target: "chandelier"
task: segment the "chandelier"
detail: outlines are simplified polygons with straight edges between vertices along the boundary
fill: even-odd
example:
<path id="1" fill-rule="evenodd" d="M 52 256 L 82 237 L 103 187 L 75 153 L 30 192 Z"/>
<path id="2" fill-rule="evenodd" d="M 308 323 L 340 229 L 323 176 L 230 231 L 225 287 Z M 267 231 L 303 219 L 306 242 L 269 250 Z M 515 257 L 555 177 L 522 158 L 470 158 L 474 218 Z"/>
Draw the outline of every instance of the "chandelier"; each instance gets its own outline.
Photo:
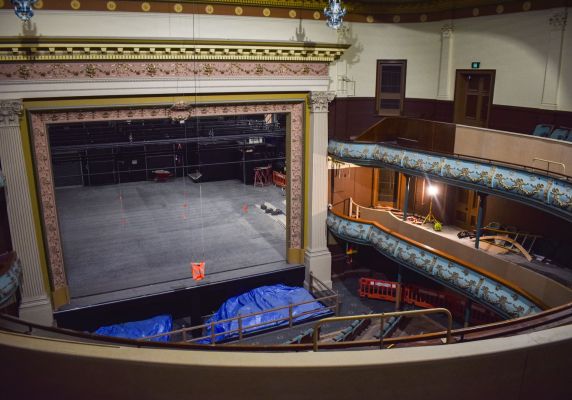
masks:
<path id="1" fill-rule="evenodd" d="M 11 2 L 14 6 L 14 11 L 17 17 L 23 21 L 28 21 L 33 17 L 34 13 L 32 7 L 38 0 L 11 0 Z"/>
<path id="2" fill-rule="evenodd" d="M 345 7 L 344 9 L 341 4 L 341 0 L 329 0 L 328 7 L 324 8 L 324 14 L 327 18 L 327 26 L 333 29 L 340 29 L 343 23 L 343 18 L 346 14 L 347 11 Z"/>

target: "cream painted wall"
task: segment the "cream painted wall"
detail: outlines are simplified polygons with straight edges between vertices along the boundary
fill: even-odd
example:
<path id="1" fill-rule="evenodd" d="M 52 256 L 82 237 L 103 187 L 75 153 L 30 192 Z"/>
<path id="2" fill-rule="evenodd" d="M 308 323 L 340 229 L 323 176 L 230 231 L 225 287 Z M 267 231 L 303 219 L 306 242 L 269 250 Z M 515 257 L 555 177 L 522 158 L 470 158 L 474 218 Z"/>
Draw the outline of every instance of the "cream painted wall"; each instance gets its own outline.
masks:
<path id="1" fill-rule="evenodd" d="M 547 42 L 549 38 L 549 17 L 562 9 L 554 9 L 531 12 L 455 20 L 453 65 L 455 69 L 470 69 L 471 61 L 481 61 L 481 69 L 496 69 L 494 104 L 541 108 L 541 103 L 547 58 Z M 562 71 L 562 80 L 568 80 L 572 79 L 570 72 Z M 561 97 L 562 103 L 571 103 L 571 99 Z M 563 43 L 569 47 L 572 43 Z"/>
<path id="2" fill-rule="evenodd" d="M 562 58 L 561 73 L 561 81 L 559 89 L 559 95 L 558 100 L 559 108 L 563 110 L 572 111 L 572 14 L 572 10 L 569 10 L 568 26 L 564 33 Z"/>
<path id="3" fill-rule="evenodd" d="M 194 38 L 290 41 L 297 40 L 334 43 L 338 42 L 351 43 L 351 47 L 338 63 L 333 63 L 330 69 L 330 90 L 338 89 L 338 76 L 344 75 L 355 83 L 355 92 L 338 92 L 338 96 L 354 95 L 360 97 L 373 97 L 375 88 L 376 59 L 408 59 L 406 97 L 436 99 L 440 60 L 441 38 L 440 28 L 451 20 L 431 23 L 386 24 L 347 23 L 348 30 L 345 34 L 328 29 L 324 22 L 294 19 L 141 13 L 113 13 L 38 11 L 32 21 L 32 31 L 41 36 L 94 36 L 157 38 Z M 482 61 L 481 68 L 497 70 L 494 100 L 495 104 L 540 108 L 547 60 L 546 44 L 549 37 L 549 17 L 562 9 L 539 11 L 454 20 L 452 69 L 467 69 L 474 60 Z M 564 33 L 560 86 L 558 97 L 558 109 L 572 112 L 572 28 Z M 0 36 L 24 35 L 23 25 L 9 10 L 0 12 Z"/>

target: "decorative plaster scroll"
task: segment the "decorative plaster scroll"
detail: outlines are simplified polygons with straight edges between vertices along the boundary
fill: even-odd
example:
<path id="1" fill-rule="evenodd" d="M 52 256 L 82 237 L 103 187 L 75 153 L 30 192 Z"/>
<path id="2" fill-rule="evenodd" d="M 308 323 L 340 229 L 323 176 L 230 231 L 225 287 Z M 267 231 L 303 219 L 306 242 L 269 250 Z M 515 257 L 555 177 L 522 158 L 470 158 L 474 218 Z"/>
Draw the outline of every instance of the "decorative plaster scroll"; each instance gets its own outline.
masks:
<path id="1" fill-rule="evenodd" d="M 8 100 L 6 101 L 0 101 L 0 127 L 9 127 L 7 126 L 17 127 L 19 126 L 20 118 L 22 111 L 22 102 L 19 100 Z"/>
<path id="2" fill-rule="evenodd" d="M 356 164 L 367 166 L 386 166 L 392 168 L 405 170 L 439 180 L 452 181 L 482 191 L 510 198 L 541 207 L 572 222 L 572 182 L 524 170 L 515 169 L 495 164 L 435 155 L 378 144 L 356 143 L 347 143 L 334 140 L 330 140 L 328 150 L 329 154 L 336 158 Z"/>
<path id="3" fill-rule="evenodd" d="M 319 92 L 310 92 L 310 104 L 311 112 L 328 112 L 328 106 L 331 101 L 335 98 L 335 92 L 331 91 L 323 91 Z"/>
<path id="4" fill-rule="evenodd" d="M 563 30 L 566 28 L 567 20 L 567 12 L 565 11 L 560 11 L 560 12 L 553 14 L 549 19 L 549 24 L 552 30 Z"/>
<path id="5" fill-rule="evenodd" d="M 139 107 L 104 109 L 55 111 L 51 112 L 31 112 L 31 120 L 33 143 L 36 163 L 35 167 L 38 179 L 48 253 L 53 290 L 65 287 L 66 282 L 60 234 L 58 222 L 52 169 L 48 143 L 48 125 L 56 123 L 95 121 L 107 120 L 170 118 L 172 114 L 172 106 Z M 287 234 L 287 247 L 292 248 L 303 248 L 303 200 L 304 118 L 304 103 L 234 104 L 199 104 L 185 111 L 190 117 L 205 116 L 280 113 L 290 113 L 290 130 L 289 134 L 290 146 L 288 177 L 290 198 L 288 218 L 289 222 L 289 230 Z"/>
<path id="6" fill-rule="evenodd" d="M 232 62 L 187 62 L 137 62 L 127 63 L 123 62 L 73 63 L 12 63 L 0 64 L 0 80 L 77 80 L 118 79 L 133 78 L 137 79 L 164 78 L 178 79 L 183 78 L 191 79 L 195 77 L 207 78 L 254 79 L 258 77 L 281 77 L 285 78 L 294 77 L 328 77 L 328 65 L 324 63 L 304 63 Z"/>
<path id="7" fill-rule="evenodd" d="M 329 212 L 326 223 L 331 232 L 342 239 L 357 243 L 373 246 L 377 251 L 407 267 L 423 274 L 464 293 L 468 296 L 495 309 L 500 314 L 512 318 L 520 317 L 541 311 L 540 307 L 528 298 L 495 280 L 465 265 L 460 264 L 384 231 L 375 225 L 343 218 Z"/>

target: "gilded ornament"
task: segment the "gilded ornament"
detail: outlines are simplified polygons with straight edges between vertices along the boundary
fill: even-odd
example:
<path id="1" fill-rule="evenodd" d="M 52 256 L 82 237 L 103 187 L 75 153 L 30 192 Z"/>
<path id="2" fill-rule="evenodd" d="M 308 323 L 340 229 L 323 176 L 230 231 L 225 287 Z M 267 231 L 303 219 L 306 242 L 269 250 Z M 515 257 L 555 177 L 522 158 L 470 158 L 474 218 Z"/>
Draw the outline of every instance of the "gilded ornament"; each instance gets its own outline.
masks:
<path id="1" fill-rule="evenodd" d="M 20 78 L 24 79 L 28 79 L 30 75 L 30 69 L 29 67 L 25 65 L 21 65 L 18 69 L 18 74 Z"/>
<path id="2" fill-rule="evenodd" d="M 75 10 L 76 10 L 80 9 L 81 5 L 81 3 L 77 0 L 72 0 L 70 4 L 71 8 Z"/>
<path id="3" fill-rule="evenodd" d="M 0 0 L 0 8 L 3 8 L 5 4 L 3 0 Z"/>
<path id="4" fill-rule="evenodd" d="M 214 7 L 211 5 L 207 5 L 205 8 L 205 12 L 208 14 L 213 14 L 214 10 Z"/>
<path id="5" fill-rule="evenodd" d="M 475 17 L 479 16 L 480 12 L 479 8 L 473 8 L 472 13 L 473 16 Z"/>
<path id="6" fill-rule="evenodd" d="M 264 8 L 262 12 L 262 13 L 265 17 L 269 17 L 271 14 L 271 12 L 269 8 Z"/>
<path id="7" fill-rule="evenodd" d="M 179 3 L 178 3 L 173 6 L 173 10 L 177 13 L 181 13 L 183 10 L 183 6 Z"/>
<path id="8" fill-rule="evenodd" d="M 428 18 L 426 14 L 422 14 L 420 17 L 420 21 L 422 22 L 426 22 Z"/>
<path id="9" fill-rule="evenodd" d="M 393 22 L 395 23 L 399 23 L 401 19 L 399 15 L 395 15 L 393 18 Z"/>
<path id="10" fill-rule="evenodd" d="M 85 73 L 88 77 L 93 78 L 95 77 L 97 72 L 95 67 L 93 64 L 89 64 L 85 66 Z"/>
<path id="11" fill-rule="evenodd" d="M 289 13 L 289 17 L 292 18 L 296 18 L 297 14 L 295 10 L 290 10 Z"/>
<path id="12" fill-rule="evenodd" d="M 150 3 L 146 2 L 143 2 L 141 5 L 141 7 L 142 11 L 146 12 L 150 11 L 151 7 Z"/>
<path id="13" fill-rule="evenodd" d="M 319 20 L 321 16 L 320 13 L 321 12 L 315 11 L 313 14 L 313 18 L 317 20 Z"/>
<path id="14" fill-rule="evenodd" d="M 496 13 L 498 14 L 502 14 L 504 11 L 504 6 L 502 5 L 498 5 L 496 8 Z"/>
<path id="15" fill-rule="evenodd" d="M 234 12 L 235 10 L 235 14 L 239 16 L 243 14 L 243 10 L 242 7 L 238 6 L 236 8 L 235 6 Z"/>
<path id="16" fill-rule="evenodd" d="M 370 15 L 369 14 L 366 18 L 366 22 L 369 23 L 373 23 L 374 21 L 374 17 Z"/>
<path id="17" fill-rule="evenodd" d="M 44 7 L 44 3 L 43 0 L 38 0 L 34 5 L 33 7 L 36 9 L 41 9 Z M 2 6 L 1 4 L 0 7 Z M 2 2 L 3 4 L 3 1 Z"/>
<path id="18" fill-rule="evenodd" d="M 529 11 L 531 9 L 532 5 L 533 4 L 529 1 L 525 1 L 522 6 L 522 9 L 525 11 Z"/>
<path id="19" fill-rule="evenodd" d="M 111 11 L 112 11 L 116 10 L 117 6 L 117 4 L 113 1 L 108 1 L 106 5 L 108 10 Z"/>

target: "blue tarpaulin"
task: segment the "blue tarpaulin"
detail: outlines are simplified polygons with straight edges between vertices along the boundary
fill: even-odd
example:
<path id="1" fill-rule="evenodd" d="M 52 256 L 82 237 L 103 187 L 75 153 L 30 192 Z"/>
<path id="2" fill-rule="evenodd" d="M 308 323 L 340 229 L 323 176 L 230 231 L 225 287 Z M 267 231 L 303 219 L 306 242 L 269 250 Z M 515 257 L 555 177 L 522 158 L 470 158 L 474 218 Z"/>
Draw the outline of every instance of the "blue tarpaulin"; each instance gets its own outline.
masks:
<path id="1" fill-rule="evenodd" d="M 93 333 L 100 335 L 118 337 L 123 338 L 136 339 L 168 332 L 172 330 L 172 317 L 169 315 L 160 315 L 149 319 L 118 324 L 100 327 Z M 153 341 L 165 342 L 169 341 L 169 336 L 165 335 L 157 338 L 149 339 Z"/>
<path id="2" fill-rule="evenodd" d="M 280 284 L 276 285 L 259 287 L 225 301 L 216 313 L 205 322 L 207 324 L 240 316 L 286 306 L 282 309 L 248 317 L 242 319 L 242 328 L 243 334 L 247 334 L 262 330 L 289 324 L 289 305 L 310 301 L 315 299 L 308 291 L 300 287 L 293 287 Z M 330 310 L 317 301 L 293 306 L 292 311 L 293 319 L 295 323 L 331 314 Z M 238 319 L 226 322 L 215 324 L 215 334 L 224 333 L 215 337 L 215 342 L 220 342 L 238 336 L 238 331 L 232 332 L 231 331 L 238 329 Z M 205 328 L 205 336 L 211 335 L 211 325 Z M 206 337 L 198 343 L 211 343 L 211 339 Z M 308 311 L 308 314 L 300 315 Z M 224 332 L 231 332 L 225 335 Z"/>

